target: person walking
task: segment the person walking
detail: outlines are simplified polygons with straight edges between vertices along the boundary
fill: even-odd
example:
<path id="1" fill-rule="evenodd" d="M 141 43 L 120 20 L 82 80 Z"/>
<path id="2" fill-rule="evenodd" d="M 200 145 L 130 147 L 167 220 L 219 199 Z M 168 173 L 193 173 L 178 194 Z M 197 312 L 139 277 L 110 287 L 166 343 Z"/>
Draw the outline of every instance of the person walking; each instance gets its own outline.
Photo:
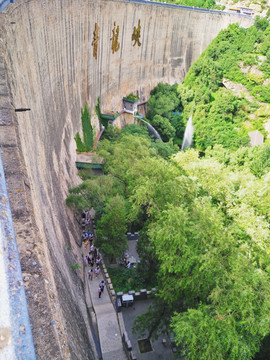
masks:
<path id="1" fill-rule="evenodd" d="M 88 262 L 89 266 L 90 266 L 93 259 L 92 260 L 93 257 L 90 251 L 88 255 L 87 254 Z"/>
<path id="2" fill-rule="evenodd" d="M 99 286 L 98 291 L 99 298 L 101 298 L 102 292 L 101 288 Z"/>
<path id="3" fill-rule="evenodd" d="M 100 274 L 100 269 L 98 265 L 95 269 L 96 278 L 97 276 L 98 278 L 99 272 Z"/>
<path id="4" fill-rule="evenodd" d="M 99 256 L 97 256 L 96 261 L 96 265 L 99 266 L 100 266 L 101 260 Z"/>
<path id="5" fill-rule="evenodd" d="M 101 291 L 103 294 L 105 284 L 104 280 L 101 280 L 99 284 L 100 289 L 101 287 Z"/>
<path id="6" fill-rule="evenodd" d="M 89 279 L 92 280 L 93 280 L 93 269 L 92 268 L 88 271 Z"/>

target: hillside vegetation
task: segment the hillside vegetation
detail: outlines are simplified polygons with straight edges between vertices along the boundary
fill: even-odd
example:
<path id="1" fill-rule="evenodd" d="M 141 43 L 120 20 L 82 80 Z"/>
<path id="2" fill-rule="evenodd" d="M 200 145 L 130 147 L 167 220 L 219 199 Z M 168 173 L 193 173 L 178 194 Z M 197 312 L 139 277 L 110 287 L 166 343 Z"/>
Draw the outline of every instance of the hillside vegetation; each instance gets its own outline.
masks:
<path id="1" fill-rule="evenodd" d="M 252 9 L 254 15 L 266 16 L 270 16 L 269 4 L 269 0 L 256 1 L 248 0 L 250 1 L 244 0 L 221 0 L 217 1 L 213 0 L 149 0 L 151 1 L 155 1 L 174 4 L 179 5 L 183 5 L 192 7 L 212 9 L 217 9 L 229 12 L 233 9 L 236 9 L 241 7 L 246 8 Z"/>
<path id="2" fill-rule="evenodd" d="M 171 3 L 177 5 L 183 5 L 196 7 L 201 8 L 215 9 L 219 9 L 221 8 L 218 4 L 217 6 L 215 0 L 167 0 L 169 1 L 161 0 L 154 0 L 160 2 Z"/>
<path id="3" fill-rule="evenodd" d="M 191 114 L 196 128 L 194 141 L 195 147 L 203 151 L 209 146 L 220 144 L 227 148 L 236 150 L 241 146 L 249 146 L 248 131 L 259 130 L 266 138 L 268 134 L 265 129 L 266 122 L 270 115 L 269 105 L 270 99 L 270 26 L 266 19 L 257 18 L 255 25 L 248 29 L 240 28 L 237 24 L 230 25 L 228 29 L 221 31 L 208 47 L 191 67 L 182 84 L 172 86 L 160 84 L 152 91 L 148 104 L 147 118 L 160 133 L 163 140 L 173 139 L 175 143 L 179 143 L 183 136 L 184 127 Z M 238 96 L 224 86 L 229 82 L 233 84 L 242 84 L 242 91 Z"/>
<path id="4" fill-rule="evenodd" d="M 150 310 L 138 318 L 134 329 L 142 337 L 144 333 L 150 337 L 162 330 L 173 331 L 180 353 L 187 355 L 188 359 L 238 359 L 249 360 L 260 348 L 261 342 L 269 333 L 270 283 L 269 248 L 270 234 L 269 228 L 270 214 L 270 146 L 266 144 L 258 149 L 255 157 L 248 148 L 242 148 L 234 152 L 219 145 L 207 150 L 204 158 L 199 158 L 199 152 L 193 149 L 178 153 L 171 158 L 160 156 L 159 150 L 146 134 L 142 134 L 137 124 L 121 133 L 112 141 L 104 140 L 100 143 L 99 152 L 105 159 L 105 172 L 103 176 L 90 178 L 71 190 L 67 204 L 78 209 L 96 207 L 97 235 L 96 244 L 103 253 L 110 257 L 121 256 L 127 245 L 124 234 L 127 230 L 138 230 L 141 234 L 137 249 L 141 260 L 138 269 L 138 273 L 145 286 L 156 286 L 157 296 Z"/>

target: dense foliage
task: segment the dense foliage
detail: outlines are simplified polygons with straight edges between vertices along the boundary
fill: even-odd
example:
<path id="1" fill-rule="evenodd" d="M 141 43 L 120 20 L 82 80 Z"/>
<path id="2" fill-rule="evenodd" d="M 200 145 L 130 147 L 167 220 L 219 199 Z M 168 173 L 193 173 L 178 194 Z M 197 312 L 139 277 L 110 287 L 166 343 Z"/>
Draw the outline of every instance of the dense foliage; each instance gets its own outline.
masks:
<path id="1" fill-rule="evenodd" d="M 160 84 L 151 91 L 151 96 L 148 103 L 147 120 L 158 130 L 164 142 L 171 139 L 177 144 L 182 142 L 185 125 L 190 115 L 193 115 L 193 122 L 195 126 L 194 145 L 199 149 L 204 151 L 207 147 L 221 144 L 225 147 L 235 150 L 242 146 L 248 146 L 250 142 L 248 132 L 258 130 L 266 137 L 266 132 L 263 125 L 264 121 L 270 117 L 270 112 L 268 102 L 270 102 L 270 87 L 268 79 L 270 75 L 270 29 L 269 22 L 265 19 L 257 18 L 254 26 L 247 29 L 241 28 L 235 23 L 219 34 L 191 67 L 186 76 L 183 84 L 177 85 Z M 237 95 L 225 87 L 227 83 L 239 89 Z"/>
<path id="2" fill-rule="evenodd" d="M 147 119 L 154 127 L 159 133 L 163 141 L 169 141 L 170 139 L 174 139 L 174 142 L 179 143 L 183 137 L 184 131 L 185 126 L 183 122 L 182 117 L 180 110 L 180 100 L 177 88 L 177 84 L 171 86 L 168 84 L 164 84 L 160 83 L 150 92 L 150 96 L 151 95 L 147 104 L 147 113 L 146 115 Z"/>
<path id="3" fill-rule="evenodd" d="M 144 288 L 145 284 L 143 280 L 136 270 L 135 268 L 129 268 L 117 267 L 115 268 L 111 267 L 107 267 L 108 271 L 114 287 L 114 289 L 116 293 L 120 291 L 126 293 L 131 290 L 138 291 L 139 291 Z"/>
<path id="4" fill-rule="evenodd" d="M 81 110 L 82 132 L 83 130 L 83 142 L 78 132 L 75 135 L 75 139 L 77 147 L 77 151 L 82 152 L 87 152 L 91 150 L 92 150 L 94 142 L 93 133 L 93 129 L 91 123 L 91 118 L 89 112 L 88 104 L 85 104 L 85 108 Z"/>
<path id="5" fill-rule="evenodd" d="M 249 144 L 248 132 L 258 129 L 264 136 L 266 134 L 262 124 L 269 115 L 268 105 L 261 107 L 261 102 L 269 102 L 270 86 L 266 80 L 269 75 L 270 26 L 267 20 L 257 18 L 254 26 L 247 29 L 241 28 L 234 24 L 221 32 L 191 67 L 183 83 L 178 88 L 184 115 L 186 119 L 192 114 L 196 130 L 195 135 L 196 147 L 203 150 L 218 143 L 235 150 L 240 146 L 245 146 Z M 243 84 L 242 97 L 238 97 L 224 87 L 223 82 L 224 78 L 235 84 Z M 244 95 L 245 88 L 249 96 L 248 101 Z"/>
<path id="6" fill-rule="evenodd" d="M 166 160 L 159 156 L 148 137 L 123 133 L 113 142 L 106 140 L 101 143 L 99 152 L 105 159 L 105 175 L 85 181 L 79 187 L 72 189 L 68 202 L 73 205 L 94 206 L 97 212 L 97 230 L 100 248 L 113 257 L 125 249 L 124 231 L 134 225 L 143 235 L 138 250 L 142 254 L 139 271 L 144 277 L 150 276 L 149 281 L 155 281 L 158 294 L 151 311 L 137 320 L 136 329 L 140 332 L 148 330 L 151 337 L 161 327 L 172 325 L 177 343 L 190 359 L 207 359 L 212 358 L 229 359 L 251 359 L 259 349 L 261 341 L 269 332 L 270 289 L 269 284 L 269 260 L 270 178 L 268 173 L 270 158 L 269 144 L 256 149 L 242 148 L 234 153 L 219 145 L 207 150 L 204 158 L 199 158 L 197 150 L 191 150 L 175 155 L 173 159 Z M 160 308 L 163 315 L 160 319 Z"/>
<path id="7" fill-rule="evenodd" d="M 168 1 L 162 0 L 158 0 L 156 1 L 170 3 L 178 5 L 184 5 L 194 7 L 202 8 L 206 8 L 211 9 L 220 8 L 220 6 L 216 5 L 216 4 L 215 0 L 166 0 Z"/>

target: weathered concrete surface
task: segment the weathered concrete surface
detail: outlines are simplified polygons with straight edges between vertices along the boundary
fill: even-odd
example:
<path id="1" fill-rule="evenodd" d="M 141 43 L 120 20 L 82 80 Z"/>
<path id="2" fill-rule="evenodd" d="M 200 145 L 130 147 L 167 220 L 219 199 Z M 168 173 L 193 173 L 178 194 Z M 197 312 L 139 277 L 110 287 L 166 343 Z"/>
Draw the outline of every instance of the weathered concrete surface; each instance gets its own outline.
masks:
<path id="1" fill-rule="evenodd" d="M 93 350 L 94 348 L 91 338 L 91 332 L 88 321 L 87 310 L 84 304 L 84 298 L 80 279 L 70 270 L 70 265 L 80 260 L 80 250 L 72 238 L 65 234 L 76 233 L 72 219 L 66 224 L 66 228 L 62 229 L 63 236 L 67 236 L 64 242 L 55 245 L 59 247 L 52 258 L 50 258 L 51 247 L 47 242 L 42 230 L 37 227 L 35 208 L 35 195 L 31 192 L 34 188 L 28 175 L 21 148 L 12 100 L 7 84 L 7 76 L 3 54 L 3 46 L 0 46 L 0 138 L 1 152 L 12 212 L 13 220 L 20 257 L 23 278 L 25 287 L 37 358 L 46 360 L 51 359 L 94 359 Z M 68 245 L 73 248 L 73 254 L 67 250 Z M 0 359 L 8 359 L 2 355 L 0 351 Z M 65 215 L 73 217 L 71 211 Z M 55 226 L 51 221 L 47 226 Z M 52 207 L 52 216 L 56 216 Z M 4 18 L 0 16 L 0 23 Z M 9 356 L 9 360 L 16 359 Z M 66 221 L 62 220 L 64 227 Z M 62 265 L 63 269 L 59 270 Z"/>
<path id="2" fill-rule="evenodd" d="M 9 89 L 1 89 L 1 104 L 0 137 L 15 228 L 27 290 L 30 316 L 38 359 L 93 359 L 91 336 L 83 291 L 83 275 L 81 270 L 71 271 L 71 265 L 81 264 L 81 252 L 79 247 L 78 232 L 71 210 L 67 209 L 65 202 L 69 187 L 79 183 L 75 166 L 75 132 L 81 129 L 80 110 L 87 100 L 92 111 L 99 95 L 103 109 L 120 108 L 122 97 L 137 89 L 141 96 L 148 96 L 150 89 L 160 81 L 172 83 L 182 81 L 190 65 L 221 29 L 238 20 L 244 26 L 250 25 L 251 19 L 197 12 L 190 10 L 178 10 L 156 6 L 103 0 L 18 0 L 7 8 L 1 18 L 1 44 L 3 55 L 2 65 L 4 82 L 8 80 Z M 111 40 L 114 20 L 120 27 L 119 36 L 120 50 L 112 55 Z M 132 47 L 131 34 L 141 19 L 141 47 Z M 99 25 L 99 44 L 97 61 L 93 56 L 92 40 L 95 23 Z M 15 113 L 15 108 L 30 108 L 30 111 Z M 92 123 L 98 128 L 98 122 Z"/>

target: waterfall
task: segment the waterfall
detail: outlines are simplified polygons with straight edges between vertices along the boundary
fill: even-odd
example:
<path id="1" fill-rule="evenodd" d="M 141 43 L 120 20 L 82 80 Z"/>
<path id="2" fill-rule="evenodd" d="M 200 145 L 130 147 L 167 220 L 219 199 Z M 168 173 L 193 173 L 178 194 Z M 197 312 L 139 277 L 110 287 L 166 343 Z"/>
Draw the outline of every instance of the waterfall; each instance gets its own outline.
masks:
<path id="1" fill-rule="evenodd" d="M 149 133 L 155 137 L 157 139 L 162 140 L 157 130 L 149 123 L 141 118 L 141 122 L 142 120 L 147 126 Z"/>
<path id="2" fill-rule="evenodd" d="M 193 136 L 194 129 L 193 128 L 192 121 L 192 117 L 191 115 L 187 123 L 184 134 L 183 142 L 181 148 L 181 150 L 185 150 L 183 149 L 187 148 L 191 147 Z"/>

